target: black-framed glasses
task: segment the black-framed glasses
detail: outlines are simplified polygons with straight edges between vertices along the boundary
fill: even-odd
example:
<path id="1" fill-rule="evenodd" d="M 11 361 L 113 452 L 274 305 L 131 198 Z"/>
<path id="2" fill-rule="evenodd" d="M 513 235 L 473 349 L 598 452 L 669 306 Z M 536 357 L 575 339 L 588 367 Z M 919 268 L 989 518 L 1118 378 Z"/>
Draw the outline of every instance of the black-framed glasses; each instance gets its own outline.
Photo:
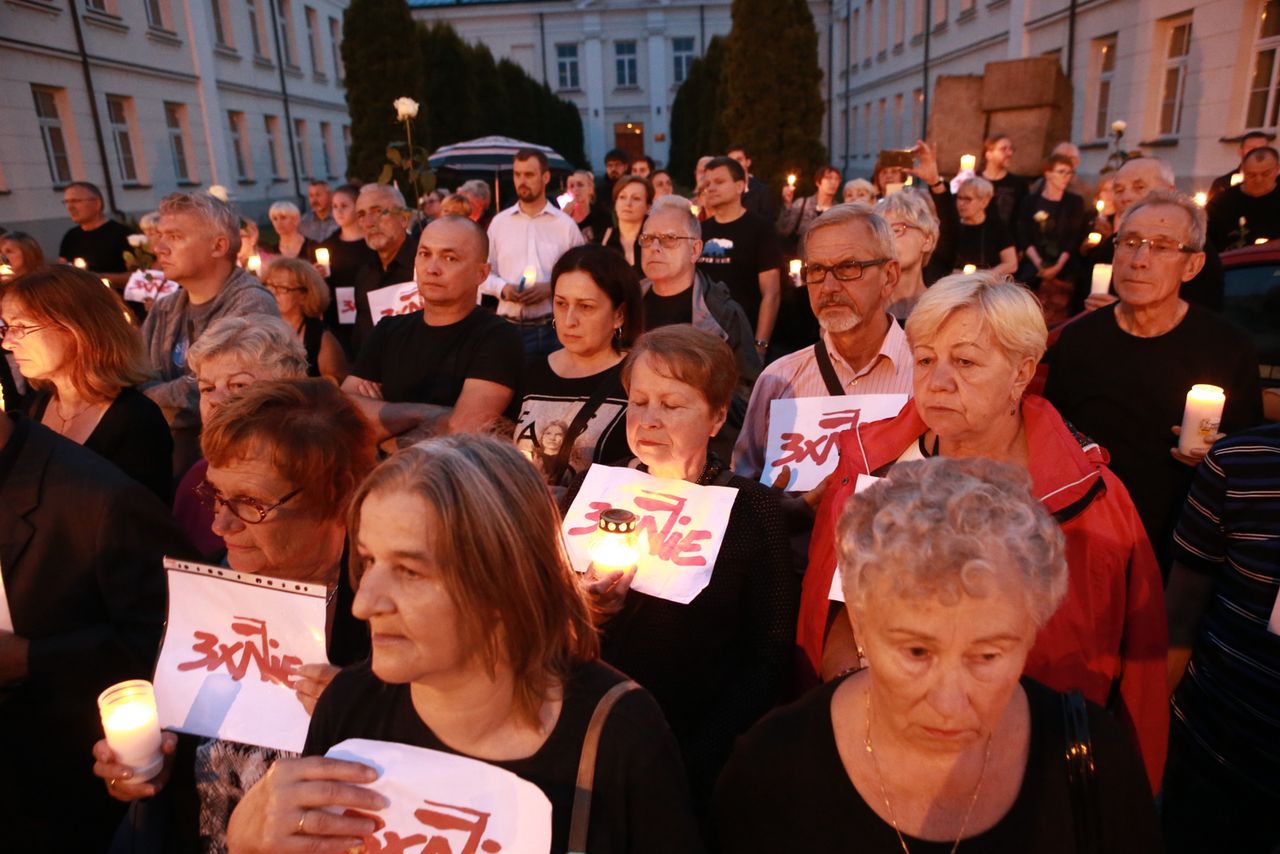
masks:
<path id="1" fill-rule="evenodd" d="M 809 285 L 820 285 L 824 283 L 829 272 L 837 281 L 846 282 L 859 280 L 863 277 L 865 268 L 883 265 L 891 259 L 885 258 L 878 258 L 865 261 L 860 261 L 851 259 L 842 261 L 832 266 L 810 263 L 802 264 L 801 273 L 803 281 Z"/>
<path id="2" fill-rule="evenodd" d="M 1130 234 L 1122 234 L 1113 238 L 1114 244 L 1117 251 L 1122 250 L 1135 255 L 1144 244 L 1150 249 L 1153 256 L 1162 257 L 1170 257 L 1176 254 L 1193 254 L 1200 250 L 1195 249 L 1183 243 L 1163 238 L 1143 238 Z"/>
<path id="3" fill-rule="evenodd" d="M 285 293 L 301 293 L 309 290 L 305 287 L 297 286 L 275 285 L 267 282 L 264 287 L 269 291 L 276 294 Z"/>
<path id="4" fill-rule="evenodd" d="M 14 342 L 22 341 L 29 333 L 39 331 L 48 328 L 48 325 L 29 325 L 7 324 L 0 320 L 0 341 L 4 340 L 11 335 Z"/>
<path id="5" fill-rule="evenodd" d="M 649 248 L 656 242 L 665 250 L 674 250 L 680 241 L 694 241 L 700 238 L 678 235 L 671 233 L 658 234 L 648 233 L 640 233 L 637 238 L 637 242 L 641 248 Z"/>
<path id="6" fill-rule="evenodd" d="M 205 479 L 193 489 L 193 493 L 202 503 L 216 514 L 220 505 L 228 508 L 234 516 L 246 524 L 255 525 L 265 521 L 269 513 L 301 493 L 302 487 L 297 488 L 273 503 L 266 505 L 256 499 L 248 498 L 227 498 Z"/>

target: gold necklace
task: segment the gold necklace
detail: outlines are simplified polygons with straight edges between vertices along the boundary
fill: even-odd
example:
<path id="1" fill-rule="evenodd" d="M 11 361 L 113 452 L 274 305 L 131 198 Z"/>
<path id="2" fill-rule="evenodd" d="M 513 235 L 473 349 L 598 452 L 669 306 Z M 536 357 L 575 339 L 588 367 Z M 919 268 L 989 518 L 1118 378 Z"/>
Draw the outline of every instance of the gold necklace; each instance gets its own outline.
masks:
<path id="1" fill-rule="evenodd" d="M 895 832 L 904 854 L 911 854 L 900 829 L 892 806 L 888 798 L 881 766 L 873 749 L 871 737 L 871 716 L 870 685 L 867 690 L 866 713 L 865 744 L 866 752 L 871 755 L 876 772 L 881 796 L 889 816 L 889 821 Z M 989 733 L 986 744 L 980 774 L 969 805 L 950 853 L 955 854 L 962 839 L 981 791 L 991 751 L 992 737 Z"/>

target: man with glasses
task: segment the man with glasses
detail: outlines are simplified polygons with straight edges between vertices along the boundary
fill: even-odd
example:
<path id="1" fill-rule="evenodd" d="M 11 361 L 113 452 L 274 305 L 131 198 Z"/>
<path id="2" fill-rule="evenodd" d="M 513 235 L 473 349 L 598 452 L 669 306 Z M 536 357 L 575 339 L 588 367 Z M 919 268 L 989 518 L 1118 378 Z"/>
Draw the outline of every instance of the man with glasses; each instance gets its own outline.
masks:
<path id="1" fill-rule="evenodd" d="M 1268 145 L 1251 150 L 1244 158 L 1241 168 L 1243 182 L 1220 193 L 1208 204 L 1209 234 L 1215 245 L 1224 248 L 1252 245 L 1257 241 L 1280 238 L 1280 186 L 1277 179 L 1280 174 L 1280 152 Z"/>
<path id="2" fill-rule="evenodd" d="M 356 218 L 364 233 L 365 244 L 378 256 L 368 260 L 354 278 L 356 321 L 352 336 L 352 348 L 356 356 L 375 324 L 368 301 L 368 294 L 381 288 L 413 281 L 416 244 L 407 239 L 411 216 L 401 192 L 393 185 L 367 184 L 360 189 L 356 204 Z"/>
<path id="3" fill-rule="evenodd" d="M 810 305 L 821 329 L 818 343 L 776 360 L 763 371 L 755 385 L 733 456 L 733 470 L 746 477 L 759 477 L 763 471 L 771 402 L 776 399 L 852 394 L 912 393 L 913 359 L 903 330 L 886 311 L 900 275 L 894 235 L 886 221 L 862 205 L 839 205 L 817 218 L 804 236 L 802 277 L 807 288 Z"/>
<path id="4" fill-rule="evenodd" d="M 59 261 L 70 265 L 78 259 L 84 259 L 85 268 L 110 281 L 121 288 L 129 277 L 122 253 L 131 250 L 127 239 L 131 232 L 127 226 L 104 216 L 104 200 L 101 192 L 93 183 L 77 181 L 67 185 L 63 193 L 63 202 L 69 216 L 75 225 L 64 234 L 59 247 Z"/>
<path id="5" fill-rule="evenodd" d="M 1173 526 L 1186 495 L 1195 465 L 1203 458 L 1211 442 L 1183 456 L 1177 449 L 1177 435 L 1188 391 L 1195 384 L 1211 384 L 1225 389 L 1226 403 L 1220 429 L 1227 434 L 1263 421 L 1257 357 L 1248 333 L 1180 297 L 1180 285 L 1194 277 L 1204 263 L 1205 213 L 1193 200 L 1175 193 L 1155 190 L 1129 208 L 1118 222 L 1113 281 L 1120 300 L 1068 325 L 1047 357 L 1050 368 L 1045 394 L 1069 422 L 1109 451 L 1111 468 L 1128 488 L 1164 571 L 1168 571 Z"/>

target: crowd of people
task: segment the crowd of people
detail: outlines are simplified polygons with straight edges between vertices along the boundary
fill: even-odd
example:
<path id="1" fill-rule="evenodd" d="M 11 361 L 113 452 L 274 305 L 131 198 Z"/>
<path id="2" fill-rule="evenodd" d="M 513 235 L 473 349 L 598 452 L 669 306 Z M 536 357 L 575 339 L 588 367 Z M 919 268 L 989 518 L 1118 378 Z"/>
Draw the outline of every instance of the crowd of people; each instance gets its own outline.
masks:
<path id="1" fill-rule="evenodd" d="M 1280 425 L 1268 423 L 1252 338 L 1223 318 L 1222 251 L 1280 236 L 1280 156 L 1264 135 L 1242 140 L 1241 161 L 1202 204 L 1176 191 L 1177 177 L 1158 157 L 1130 157 L 1086 197 L 1075 145 L 1056 146 L 1036 177 L 1013 174 L 1013 140 L 991 137 L 975 170 L 946 177 L 925 141 L 850 182 L 832 165 L 775 190 L 754 174 L 745 148 L 701 158 L 688 195 L 651 159 L 610 151 L 603 174 L 569 173 L 556 201 L 546 155 L 530 148 L 513 156 L 514 204 L 496 212 L 483 179 L 408 202 L 395 185 L 310 185 L 305 214 L 289 200 L 270 205 L 270 232 L 215 193 L 174 193 L 132 230 L 106 217 L 97 187 L 76 181 L 63 194 L 73 225 L 54 255 L 23 232 L 0 233 L 0 741 L 13 769 L 39 767 L 44 786 L 19 773 L 0 776 L 6 841 L 23 850 L 282 852 L 380 850 L 376 769 L 325 754 L 349 738 L 390 742 L 480 760 L 534 784 L 551 804 L 551 851 L 632 852 L 921 851 L 1274 852 L 1280 842 Z M 327 660 L 298 664 L 290 683 L 311 721 L 302 752 L 166 731 L 161 772 L 143 779 L 101 736 L 94 698 L 113 682 L 152 676 L 165 624 L 165 555 L 324 589 Z M 703 587 L 684 602 L 634 588 L 635 568 L 572 566 L 561 526 L 599 465 L 728 492 L 722 539 Z M 852 423 L 829 437 L 833 468 L 815 488 L 787 491 L 793 472 L 767 473 L 778 400 L 896 394 L 892 417 Z M 1192 443 L 1180 435 L 1188 390 L 1198 384 L 1225 391 L 1221 421 Z M 126 302 L 127 284 L 153 269 L 174 292 Z M 1111 264 L 1110 287 L 1092 288 L 1095 264 Z"/>

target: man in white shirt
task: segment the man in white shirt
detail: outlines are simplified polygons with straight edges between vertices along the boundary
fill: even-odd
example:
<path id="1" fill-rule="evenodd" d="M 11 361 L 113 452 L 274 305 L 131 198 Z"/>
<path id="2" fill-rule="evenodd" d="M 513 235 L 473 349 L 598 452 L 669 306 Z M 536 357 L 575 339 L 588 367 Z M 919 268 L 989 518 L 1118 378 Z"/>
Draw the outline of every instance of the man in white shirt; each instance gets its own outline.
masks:
<path id="1" fill-rule="evenodd" d="M 548 201 L 545 190 L 551 178 L 546 155 L 537 149 L 520 149 L 514 157 L 513 178 L 518 202 L 495 216 L 488 229 L 492 274 L 481 287 L 481 293 L 499 297 L 498 316 L 520 327 L 526 356 L 550 353 L 560 347 L 552 326 L 552 311 L 550 295 L 550 272 L 564 251 L 585 242 L 575 221 Z"/>

